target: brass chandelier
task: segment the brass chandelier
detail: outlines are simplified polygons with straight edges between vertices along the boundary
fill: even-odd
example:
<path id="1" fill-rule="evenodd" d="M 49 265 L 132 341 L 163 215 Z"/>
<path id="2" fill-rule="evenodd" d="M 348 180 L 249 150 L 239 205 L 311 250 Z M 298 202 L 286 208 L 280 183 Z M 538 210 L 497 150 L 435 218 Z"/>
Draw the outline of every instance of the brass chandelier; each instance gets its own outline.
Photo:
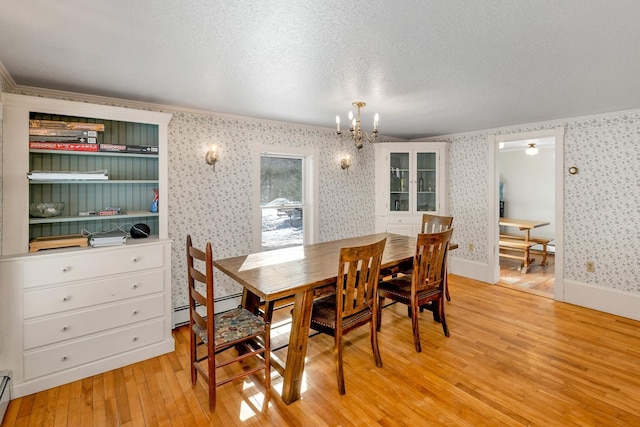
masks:
<path id="1" fill-rule="evenodd" d="M 374 117 L 373 130 L 370 137 L 366 132 L 361 129 L 360 109 L 366 105 L 366 103 L 361 101 L 353 102 L 352 105 L 357 108 L 357 118 L 354 118 L 352 111 L 349 111 L 349 124 L 350 122 L 349 134 L 356 148 L 360 150 L 363 146 L 363 141 L 366 140 L 372 143 L 376 142 L 378 134 L 378 125 L 379 115 L 376 113 Z M 340 118 L 338 114 L 336 117 L 336 127 L 337 129 L 336 134 L 343 138 L 340 128 Z"/>

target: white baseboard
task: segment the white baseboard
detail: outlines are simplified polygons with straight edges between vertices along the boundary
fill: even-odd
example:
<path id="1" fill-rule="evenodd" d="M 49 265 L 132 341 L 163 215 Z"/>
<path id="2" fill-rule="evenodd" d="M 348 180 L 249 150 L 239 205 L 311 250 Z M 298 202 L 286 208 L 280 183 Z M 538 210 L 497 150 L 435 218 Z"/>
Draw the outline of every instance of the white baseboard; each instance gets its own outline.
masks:
<path id="1" fill-rule="evenodd" d="M 636 320 L 640 320 L 640 295 L 614 289 L 600 287 L 580 282 L 564 279 L 564 302 L 573 304 L 616 315 Z"/>
<path id="2" fill-rule="evenodd" d="M 493 268 L 487 264 L 453 257 L 449 257 L 449 273 L 469 278 L 488 283 L 493 283 Z"/>

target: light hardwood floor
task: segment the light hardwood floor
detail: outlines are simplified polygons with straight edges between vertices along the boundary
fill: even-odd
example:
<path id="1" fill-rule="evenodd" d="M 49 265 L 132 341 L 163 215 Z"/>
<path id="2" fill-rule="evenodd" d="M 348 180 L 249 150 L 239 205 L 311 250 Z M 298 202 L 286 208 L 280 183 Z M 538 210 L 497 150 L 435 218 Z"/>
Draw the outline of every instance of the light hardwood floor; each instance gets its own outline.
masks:
<path id="1" fill-rule="evenodd" d="M 547 265 L 540 266 L 541 255 L 536 253 L 533 257 L 537 260 L 531 266 L 527 273 L 521 273 L 519 267 L 521 261 L 505 258 L 500 258 L 500 274 L 499 285 L 549 298 L 553 298 L 555 281 L 555 256 L 550 254 L 547 259 Z"/>
<path id="2" fill-rule="evenodd" d="M 347 337 L 344 356 L 346 395 L 340 396 L 337 388 L 331 338 L 319 334 L 310 339 L 301 400 L 286 407 L 278 397 L 283 379 L 273 372 L 273 389 L 266 393 L 259 376 L 220 387 L 216 414 L 209 413 L 203 383 L 191 387 L 188 366 L 188 335 L 184 326 L 175 331 L 176 352 L 12 401 L 2 425 L 137 426 L 270 426 L 436 426 L 440 425 L 489 426 L 595 426 L 640 426 L 640 322 L 630 320 L 524 293 L 451 275 L 450 286 L 452 299 L 446 306 L 451 336 L 447 339 L 427 311 L 420 318 L 423 353 L 416 353 L 412 341 L 410 321 L 403 306 L 394 305 L 384 309 L 382 330 L 379 336 L 383 368 L 376 368 L 372 357 L 367 327 L 353 332 Z M 289 310 L 280 310 L 278 316 L 286 318 Z M 285 348 L 277 352 L 284 357 Z"/>

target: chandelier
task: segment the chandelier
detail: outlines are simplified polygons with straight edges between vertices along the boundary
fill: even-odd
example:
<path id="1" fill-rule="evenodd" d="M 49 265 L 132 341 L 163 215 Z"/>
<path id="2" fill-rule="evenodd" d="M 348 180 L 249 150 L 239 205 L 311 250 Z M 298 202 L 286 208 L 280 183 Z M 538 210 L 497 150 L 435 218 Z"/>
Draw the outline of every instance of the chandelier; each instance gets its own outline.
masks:
<path id="1" fill-rule="evenodd" d="M 373 130 L 371 136 L 361 129 L 360 109 L 366 105 L 366 102 L 359 102 L 353 102 L 352 105 L 357 108 L 357 118 L 354 118 L 352 111 L 349 111 L 349 124 L 350 122 L 349 134 L 353 142 L 357 149 L 361 149 L 363 146 L 363 140 L 366 140 L 372 143 L 376 142 L 378 131 L 378 123 L 379 117 L 377 112 L 374 117 Z M 336 134 L 342 138 L 342 133 L 340 129 L 340 118 L 338 114 L 336 117 L 336 127 L 337 129 Z"/>

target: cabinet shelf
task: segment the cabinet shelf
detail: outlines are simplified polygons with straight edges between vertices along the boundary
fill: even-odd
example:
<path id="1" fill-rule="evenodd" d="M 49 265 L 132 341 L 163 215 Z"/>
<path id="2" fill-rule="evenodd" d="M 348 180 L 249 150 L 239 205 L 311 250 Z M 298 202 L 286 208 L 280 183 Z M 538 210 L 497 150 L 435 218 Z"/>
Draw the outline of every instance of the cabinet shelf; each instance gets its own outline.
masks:
<path id="1" fill-rule="evenodd" d="M 88 184 L 155 184 L 159 182 L 158 180 L 30 180 L 29 183 L 31 185 L 48 184 L 73 184 L 77 185 Z"/>
<path id="2" fill-rule="evenodd" d="M 66 216 L 42 218 L 29 218 L 29 224 L 43 224 L 56 223 L 79 222 L 92 221 L 111 220 L 109 219 L 118 220 L 128 218 L 158 217 L 159 213 L 143 212 L 135 213 L 115 215 L 101 215 L 79 216 Z"/>
<path id="3" fill-rule="evenodd" d="M 122 158 L 127 157 L 138 158 L 153 159 L 157 160 L 158 156 L 154 154 L 123 153 L 119 152 L 110 152 L 106 151 L 92 152 L 75 151 L 57 150 L 52 150 L 30 149 L 28 153 L 49 154 L 61 155 L 88 156 L 111 157 L 120 157 Z"/>

